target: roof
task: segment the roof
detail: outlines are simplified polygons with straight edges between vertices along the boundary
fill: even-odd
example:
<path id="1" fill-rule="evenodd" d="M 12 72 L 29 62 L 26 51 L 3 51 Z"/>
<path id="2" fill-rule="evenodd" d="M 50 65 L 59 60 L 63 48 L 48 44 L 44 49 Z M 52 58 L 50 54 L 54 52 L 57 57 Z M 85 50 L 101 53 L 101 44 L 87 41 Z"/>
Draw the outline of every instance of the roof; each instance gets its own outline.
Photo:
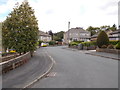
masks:
<path id="1" fill-rule="evenodd" d="M 66 32 L 64 33 L 71 32 L 76 32 L 85 33 L 89 33 L 89 31 L 87 31 L 80 27 L 75 27 L 77 28 L 72 28 L 70 29 Z"/>
<path id="2" fill-rule="evenodd" d="M 111 34 L 110 32 L 111 36 L 113 34 L 120 34 L 120 29 L 119 29 L 115 31 L 114 30 Z"/>
<path id="3" fill-rule="evenodd" d="M 49 34 L 42 31 L 39 31 L 39 36 L 46 36 L 51 37 L 51 35 L 49 35 Z"/>
<path id="4" fill-rule="evenodd" d="M 110 33 L 111 35 L 112 31 L 111 30 L 107 30 L 105 31 L 108 36 L 109 36 Z M 94 35 L 90 37 L 94 38 L 98 38 L 97 37 L 100 32 L 99 32 Z"/>

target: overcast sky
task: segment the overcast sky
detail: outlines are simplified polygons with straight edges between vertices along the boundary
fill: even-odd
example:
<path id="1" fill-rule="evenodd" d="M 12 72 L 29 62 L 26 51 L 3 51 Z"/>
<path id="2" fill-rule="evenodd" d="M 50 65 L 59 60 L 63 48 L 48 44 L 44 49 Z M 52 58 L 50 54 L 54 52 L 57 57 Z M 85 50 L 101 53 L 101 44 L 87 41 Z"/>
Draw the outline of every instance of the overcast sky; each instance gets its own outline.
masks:
<path id="1" fill-rule="evenodd" d="M 108 25 L 112 26 L 114 24 L 118 25 L 118 1 L 120 0 L 28 0 L 28 3 L 29 1 L 31 7 L 35 10 L 35 14 L 37 18 L 39 21 L 39 29 L 46 32 L 47 31 L 51 30 L 54 32 L 63 31 L 67 31 L 68 29 L 68 21 L 70 21 L 70 27 L 73 28 L 78 27 L 82 27 L 85 29 L 90 26 L 98 27 L 104 25 Z M 6 20 L 5 19 L 15 6 L 15 3 L 18 2 L 20 3 L 25 0 L 0 0 L 0 21 Z"/>

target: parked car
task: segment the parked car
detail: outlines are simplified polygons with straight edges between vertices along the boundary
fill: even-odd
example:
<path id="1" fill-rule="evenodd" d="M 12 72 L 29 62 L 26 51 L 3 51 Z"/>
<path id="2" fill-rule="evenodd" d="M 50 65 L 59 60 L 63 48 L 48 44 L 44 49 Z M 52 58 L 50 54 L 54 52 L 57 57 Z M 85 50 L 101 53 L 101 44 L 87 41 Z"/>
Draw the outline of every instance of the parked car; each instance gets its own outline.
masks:
<path id="1" fill-rule="evenodd" d="M 43 47 L 47 47 L 48 45 L 48 43 L 41 43 L 42 48 Z"/>
<path id="2" fill-rule="evenodd" d="M 11 48 L 9 52 L 13 52 L 12 53 L 16 52 L 16 50 L 12 49 Z"/>

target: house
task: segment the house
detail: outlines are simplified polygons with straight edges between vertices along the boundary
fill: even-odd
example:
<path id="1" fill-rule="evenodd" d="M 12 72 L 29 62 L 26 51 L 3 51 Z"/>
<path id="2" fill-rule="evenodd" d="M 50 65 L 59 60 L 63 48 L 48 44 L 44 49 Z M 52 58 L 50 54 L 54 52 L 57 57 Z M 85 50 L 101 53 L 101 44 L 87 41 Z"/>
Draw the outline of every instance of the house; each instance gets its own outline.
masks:
<path id="1" fill-rule="evenodd" d="M 99 32 L 94 35 L 90 37 L 92 38 L 89 40 L 94 41 L 96 41 L 98 36 Z M 109 37 L 109 34 L 113 32 L 112 30 L 107 29 L 105 30 L 104 30 Z"/>
<path id="2" fill-rule="evenodd" d="M 120 29 L 119 29 L 115 31 L 109 30 L 107 30 L 105 31 L 109 38 L 109 40 L 120 40 L 119 37 L 120 39 Z M 97 40 L 97 38 L 99 33 L 96 34 L 92 36 L 91 37 L 91 41 L 93 41 Z"/>
<path id="3" fill-rule="evenodd" d="M 39 31 L 39 40 L 46 42 L 48 42 L 52 40 L 51 34 L 50 36 L 49 34 L 42 31 Z"/>
<path id="4" fill-rule="evenodd" d="M 117 30 L 112 32 L 111 32 L 109 36 L 109 40 L 120 40 L 120 29 Z"/>
<path id="5" fill-rule="evenodd" d="M 64 43 L 68 44 L 69 42 L 74 41 L 89 41 L 90 40 L 90 36 L 91 36 L 90 32 L 86 31 L 82 28 L 80 27 L 75 27 L 77 28 L 72 28 L 68 30 L 68 31 L 64 33 Z"/>

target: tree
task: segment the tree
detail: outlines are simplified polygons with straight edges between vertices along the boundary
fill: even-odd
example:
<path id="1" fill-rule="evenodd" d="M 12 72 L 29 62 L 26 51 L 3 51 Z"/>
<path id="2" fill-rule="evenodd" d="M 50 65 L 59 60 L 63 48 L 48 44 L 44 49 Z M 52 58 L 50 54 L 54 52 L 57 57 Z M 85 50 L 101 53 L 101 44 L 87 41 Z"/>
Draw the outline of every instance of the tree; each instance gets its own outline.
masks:
<path id="1" fill-rule="evenodd" d="M 113 26 L 111 28 L 112 32 L 113 31 L 117 30 L 117 28 L 115 24 L 113 24 Z"/>
<path id="2" fill-rule="evenodd" d="M 59 31 L 61 32 L 54 33 L 54 35 L 53 39 L 56 41 L 62 41 L 63 37 L 64 31 Z"/>
<path id="3" fill-rule="evenodd" d="M 5 52 L 9 46 L 10 41 L 9 38 L 10 40 L 9 34 L 9 30 L 7 28 L 7 21 L 6 19 L 3 23 L 2 21 L 2 47 Z"/>
<path id="4" fill-rule="evenodd" d="M 99 28 L 102 30 L 109 30 L 110 28 L 110 26 L 106 25 L 102 26 Z"/>
<path id="5" fill-rule="evenodd" d="M 7 33 L 8 36 L 4 38 L 6 38 L 8 39 L 8 46 L 7 44 L 8 48 L 10 48 L 15 49 L 17 52 L 21 54 L 21 53 L 25 53 L 29 51 L 32 52 L 36 49 L 36 45 L 38 38 L 38 24 L 36 18 L 34 14 L 34 10 L 30 7 L 28 2 L 27 1 L 23 2 L 20 6 L 16 5 L 18 6 L 14 8 L 14 9 L 9 15 L 5 21 L 4 26 L 3 32 L 7 31 L 8 35 Z M 2 36 L 4 37 L 4 35 Z M 6 41 L 5 42 L 6 44 Z"/>
<path id="6" fill-rule="evenodd" d="M 48 34 L 51 35 L 53 41 L 53 33 L 51 29 L 49 32 L 48 30 Z"/>
<path id="7" fill-rule="evenodd" d="M 92 36 L 99 32 L 100 30 L 100 28 L 99 27 L 95 27 L 89 26 L 86 30 L 90 32 L 91 32 L 91 36 Z"/>
<path id="8" fill-rule="evenodd" d="M 106 33 L 104 32 L 106 31 L 101 31 L 98 36 L 97 39 L 97 45 L 100 49 L 103 45 L 108 45 L 109 43 L 109 39 Z"/>

